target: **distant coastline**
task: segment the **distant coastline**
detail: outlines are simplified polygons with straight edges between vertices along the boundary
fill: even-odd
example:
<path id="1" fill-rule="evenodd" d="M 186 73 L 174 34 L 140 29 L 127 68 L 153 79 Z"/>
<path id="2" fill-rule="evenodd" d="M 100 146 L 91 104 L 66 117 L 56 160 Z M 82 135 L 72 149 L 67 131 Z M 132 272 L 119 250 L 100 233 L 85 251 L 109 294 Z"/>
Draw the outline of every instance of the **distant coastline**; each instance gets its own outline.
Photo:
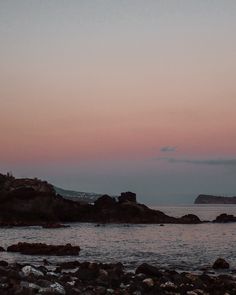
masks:
<path id="1" fill-rule="evenodd" d="M 236 204 L 236 196 L 230 197 L 219 196 L 209 195 L 201 194 L 195 199 L 194 204 Z"/>

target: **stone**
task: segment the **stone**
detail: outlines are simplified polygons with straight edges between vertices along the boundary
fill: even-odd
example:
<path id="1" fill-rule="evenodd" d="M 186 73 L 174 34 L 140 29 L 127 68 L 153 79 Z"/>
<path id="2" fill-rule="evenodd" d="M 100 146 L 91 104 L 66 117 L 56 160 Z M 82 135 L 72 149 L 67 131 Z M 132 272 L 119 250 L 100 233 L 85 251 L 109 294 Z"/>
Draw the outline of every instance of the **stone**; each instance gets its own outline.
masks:
<path id="1" fill-rule="evenodd" d="M 63 262 L 59 264 L 60 269 L 74 269 L 80 266 L 80 262 L 78 261 L 65 261 L 67 262 Z"/>
<path id="2" fill-rule="evenodd" d="M 45 288 L 41 288 L 38 293 L 41 294 L 58 294 L 65 295 L 66 293 L 66 292 L 63 286 L 60 284 L 56 282 L 52 284 L 49 287 Z"/>
<path id="3" fill-rule="evenodd" d="M 222 258 L 218 258 L 214 263 L 212 267 L 214 269 L 229 269 L 230 266 L 228 262 Z"/>
<path id="4" fill-rule="evenodd" d="M 169 290 L 176 290 L 178 288 L 173 282 L 169 281 L 166 282 L 160 285 L 161 288 Z"/>
<path id="5" fill-rule="evenodd" d="M 37 277 L 44 276 L 43 272 L 40 271 L 29 265 L 25 266 L 24 266 L 21 271 L 22 271 L 23 275 L 26 276 L 33 275 Z"/>
<path id="6" fill-rule="evenodd" d="M 97 264 L 93 263 L 95 264 L 86 263 L 85 261 L 85 263 L 81 263 L 81 264 L 78 271 L 74 274 L 78 275 L 79 279 L 83 281 L 89 281 L 94 280 L 98 277 L 99 273 L 99 269 Z"/>
<path id="7" fill-rule="evenodd" d="M 147 278 L 143 280 L 143 283 L 150 287 L 154 286 L 154 282 L 152 278 Z"/>
<path id="8" fill-rule="evenodd" d="M 135 273 L 137 274 L 142 273 L 146 275 L 154 276 L 157 277 L 161 277 L 162 275 L 162 273 L 155 267 L 146 263 L 141 264 L 138 268 L 137 268 Z"/>
<path id="9" fill-rule="evenodd" d="M 21 287 L 25 288 L 29 289 L 28 288 L 37 290 L 41 289 L 39 288 L 41 287 L 36 284 L 24 281 L 23 280 L 20 284 Z"/>

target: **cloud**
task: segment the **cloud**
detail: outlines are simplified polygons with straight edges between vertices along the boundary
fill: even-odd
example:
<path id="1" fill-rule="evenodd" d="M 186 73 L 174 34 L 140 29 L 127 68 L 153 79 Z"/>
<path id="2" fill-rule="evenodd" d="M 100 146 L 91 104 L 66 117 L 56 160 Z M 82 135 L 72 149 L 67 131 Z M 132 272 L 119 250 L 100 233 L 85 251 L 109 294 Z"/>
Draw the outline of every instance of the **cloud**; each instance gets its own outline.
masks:
<path id="1" fill-rule="evenodd" d="M 162 152 L 176 152 L 177 148 L 176 146 L 163 146 L 165 147 L 161 147 L 160 150 Z"/>
<path id="2" fill-rule="evenodd" d="M 185 159 L 169 158 L 165 157 L 167 158 L 158 158 L 158 160 L 165 160 L 169 162 L 170 163 L 181 163 L 188 164 L 201 165 L 220 166 L 236 166 L 236 158 L 226 159 Z"/>

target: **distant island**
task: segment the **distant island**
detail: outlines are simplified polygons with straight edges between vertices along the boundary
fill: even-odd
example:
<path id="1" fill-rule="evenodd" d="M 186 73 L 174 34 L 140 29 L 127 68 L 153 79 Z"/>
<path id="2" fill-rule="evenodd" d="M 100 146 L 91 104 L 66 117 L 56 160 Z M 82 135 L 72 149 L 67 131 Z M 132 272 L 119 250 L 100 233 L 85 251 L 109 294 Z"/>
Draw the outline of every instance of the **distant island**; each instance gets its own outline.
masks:
<path id="1" fill-rule="evenodd" d="M 194 204 L 236 204 L 236 196 L 230 197 L 219 196 L 209 195 L 201 194 L 195 199 Z"/>

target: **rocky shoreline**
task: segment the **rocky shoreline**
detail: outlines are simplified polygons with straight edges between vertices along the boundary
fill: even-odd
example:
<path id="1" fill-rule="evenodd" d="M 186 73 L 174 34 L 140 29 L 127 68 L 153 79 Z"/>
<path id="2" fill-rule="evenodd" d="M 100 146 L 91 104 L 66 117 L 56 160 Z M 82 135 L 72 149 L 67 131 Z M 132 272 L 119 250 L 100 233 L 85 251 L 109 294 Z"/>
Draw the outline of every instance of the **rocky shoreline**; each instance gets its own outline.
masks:
<path id="1" fill-rule="evenodd" d="M 0 226 L 25 226 L 38 225 L 47 228 L 58 228 L 63 227 L 62 223 L 81 222 L 87 222 L 104 224 L 109 223 L 146 224 L 199 224 L 207 221 L 200 220 L 199 217 L 193 214 L 188 214 L 178 218 L 167 215 L 161 211 L 152 209 L 145 205 L 137 202 L 136 194 L 131 192 L 123 192 L 119 197 L 115 198 L 108 195 L 104 195 L 99 198 L 92 204 L 85 204 L 66 199 L 57 194 L 53 186 L 45 181 L 40 180 L 36 178 L 32 179 L 17 179 L 10 175 L 6 175 L 0 174 Z M 216 218 L 215 222 L 236 222 L 236 217 L 224 214 Z"/>
<path id="2" fill-rule="evenodd" d="M 122 263 L 106 264 L 102 263 L 80 262 L 76 260 L 60 263 L 54 265 L 44 260 L 40 266 L 35 266 L 27 264 L 21 264 L 17 263 L 9 264 L 5 261 L 0 261 L 0 295 L 9 295 L 13 294 L 20 295 L 34 295 L 38 294 L 53 295 L 59 294 L 64 295 L 109 295 L 107 294 L 127 295 L 131 294 L 136 295 L 150 294 L 171 295 L 236 295 L 236 278 L 229 275 L 218 275 L 210 276 L 206 273 L 196 274 L 185 272 L 180 273 L 174 270 L 162 270 L 154 266 L 144 263 L 137 267 L 135 271 L 126 271 Z M 225 261 L 218 261 L 217 267 L 225 266 Z"/>
<path id="3" fill-rule="evenodd" d="M 43 225 L 53 227 L 53 224 L 60 226 L 61 223 L 76 222 L 111 223 L 159 223 L 194 224 L 202 222 L 197 216 L 190 214 L 177 218 L 169 216 L 158 210 L 154 210 L 143 204 L 138 203 L 136 199 L 136 194 L 131 192 L 123 192 L 119 197 L 115 198 L 108 195 L 104 195 L 99 198 L 92 204 L 84 204 L 66 199 L 57 194 L 53 186 L 45 181 L 40 180 L 36 178 L 32 179 L 18 179 L 10 175 L 6 175 L 0 174 L 0 226 Z"/>

